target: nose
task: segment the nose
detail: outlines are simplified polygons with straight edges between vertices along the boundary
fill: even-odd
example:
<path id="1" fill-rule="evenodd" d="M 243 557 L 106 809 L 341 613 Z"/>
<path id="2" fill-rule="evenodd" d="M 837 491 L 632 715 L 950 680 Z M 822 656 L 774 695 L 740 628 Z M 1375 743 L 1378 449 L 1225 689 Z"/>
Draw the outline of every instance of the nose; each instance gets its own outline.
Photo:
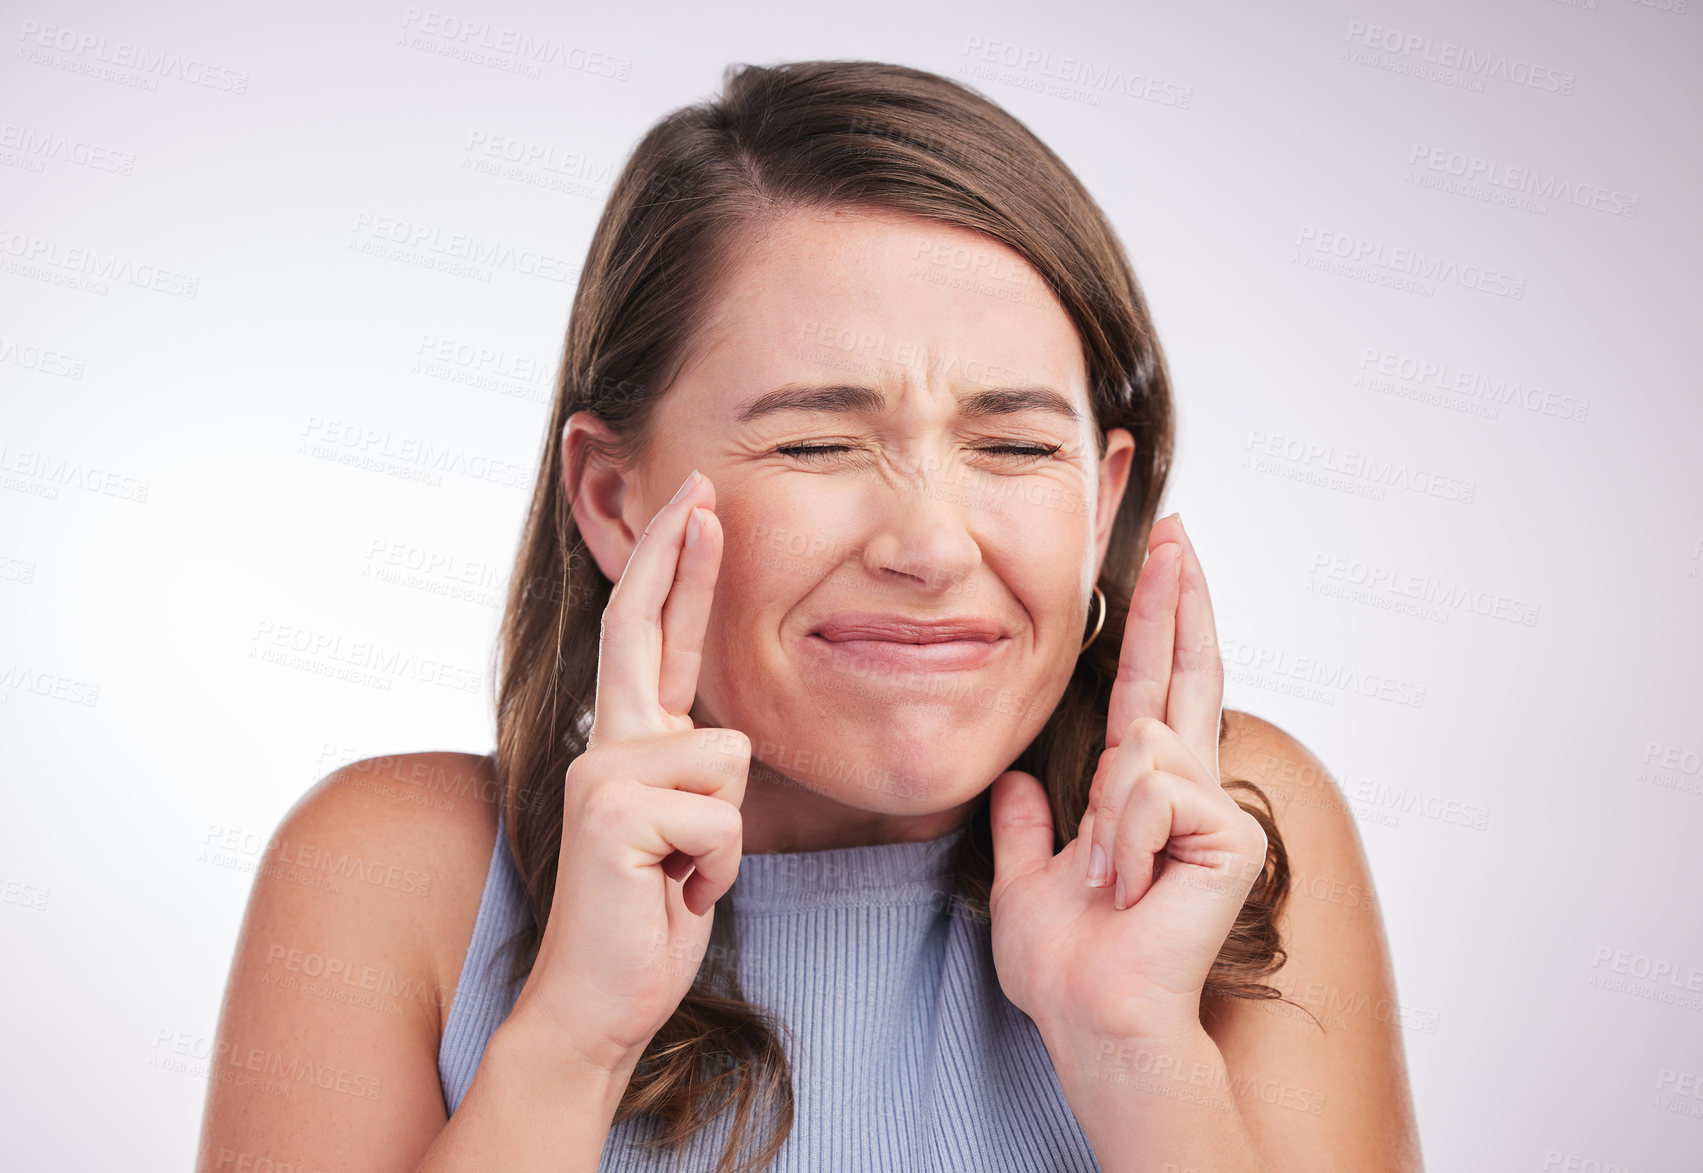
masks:
<path id="1" fill-rule="evenodd" d="M 864 510 L 871 523 L 863 549 L 864 568 L 877 578 L 903 577 L 933 592 L 954 589 L 969 581 L 983 559 L 972 525 L 979 511 L 967 486 L 943 468 L 917 466 L 902 477 L 871 478 Z"/>

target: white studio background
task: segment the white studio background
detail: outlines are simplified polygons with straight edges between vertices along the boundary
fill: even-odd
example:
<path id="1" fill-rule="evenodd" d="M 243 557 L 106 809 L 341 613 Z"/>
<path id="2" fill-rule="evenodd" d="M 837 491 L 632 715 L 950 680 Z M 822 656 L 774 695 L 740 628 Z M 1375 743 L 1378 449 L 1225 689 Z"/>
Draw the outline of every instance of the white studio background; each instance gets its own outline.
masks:
<path id="1" fill-rule="evenodd" d="M 577 272 L 611 180 L 642 132 L 666 112 L 714 93 L 727 63 L 862 57 L 898 61 L 964 79 L 1018 115 L 1073 166 L 1115 222 L 1148 295 L 1176 378 L 1179 461 L 1163 509 L 1184 512 L 1213 586 L 1233 706 L 1270 718 L 1320 755 L 1352 802 L 1386 919 L 1424 1148 L 1432 1170 L 1697 1170 L 1703 1162 L 1703 951 L 1696 846 L 1703 823 L 1703 409 L 1694 361 L 1699 299 L 1703 5 L 1694 0 L 1502 0 L 1496 3 L 882 3 L 812 14 L 794 5 L 379 4 L 236 7 L 28 1 L 5 4 L 0 71 L 0 860 L 4 1119 L 13 1168 L 185 1169 L 197 1143 L 207 1047 L 260 846 L 301 793 L 336 765 L 369 754 L 491 747 L 489 659 Z M 336 679 L 357 648 L 379 649 L 363 680 Z M 459 236 L 486 254 L 453 272 Z"/>

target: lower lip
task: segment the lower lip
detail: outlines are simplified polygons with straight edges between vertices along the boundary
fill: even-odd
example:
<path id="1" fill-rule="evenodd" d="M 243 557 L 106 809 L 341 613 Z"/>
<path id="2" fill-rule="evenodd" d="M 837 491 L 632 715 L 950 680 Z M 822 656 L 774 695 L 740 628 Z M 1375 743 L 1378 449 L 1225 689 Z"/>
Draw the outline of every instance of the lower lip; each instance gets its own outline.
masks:
<path id="1" fill-rule="evenodd" d="M 995 640 L 957 640 L 918 644 L 888 640 L 858 639 L 831 641 L 812 633 L 805 641 L 808 645 L 828 655 L 884 665 L 899 670 L 918 672 L 957 671 L 982 667 L 993 659 L 1010 641 L 1006 636 Z"/>

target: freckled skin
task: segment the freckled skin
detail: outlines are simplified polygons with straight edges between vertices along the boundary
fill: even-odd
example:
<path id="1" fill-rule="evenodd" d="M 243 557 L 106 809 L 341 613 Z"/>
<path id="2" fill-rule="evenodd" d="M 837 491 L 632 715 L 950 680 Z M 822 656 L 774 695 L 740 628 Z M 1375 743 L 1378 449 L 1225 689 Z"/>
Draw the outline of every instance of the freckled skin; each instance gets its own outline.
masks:
<path id="1" fill-rule="evenodd" d="M 621 517 L 636 537 L 695 466 L 712 482 L 724 545 L 692 715 L 695 723 L 742 729 L 754 744 L 743 814 L 745 852 L 792 851 L 936 837 L 962 824 L 970 804 L 1034 737 L 1061 696 L 1094 609 L 1091 591 L 1128 475 L 1134 439 L 1113 428 L 1104 462 L 1096 449 L 1081 341 L 1062 306 L 1017 252 L 974 232 L 893 212 L 841 209 L 788 215 L 751 242 L 719 296 L 714 324 L 660 404 L 654 448 L 620 500 Z M 811 653 L 808 631 L 833 612 L 850 609 L 995 619 L 1011 637 L 992 663 L 971 670 L 912 673 Z M 741 423 L 736 409 L 754 396 L 790 384 L 872 386 L 886 398 L 881 414 L 785 412 Z M 1078 421 L 1036 410 L 974 418 L 959 413 L 959 396 L 989 386 L 1038 386 L 1058 391 L 1078 410 Z M 586 534 L 606 574 L 618 579 L 627 549 Z M 850 446 L 815 458 L 774 452 L 796 444 Z M 998 445 L 1041 450 L 1063 445 L 1050 456 L 991 452 Z"/>

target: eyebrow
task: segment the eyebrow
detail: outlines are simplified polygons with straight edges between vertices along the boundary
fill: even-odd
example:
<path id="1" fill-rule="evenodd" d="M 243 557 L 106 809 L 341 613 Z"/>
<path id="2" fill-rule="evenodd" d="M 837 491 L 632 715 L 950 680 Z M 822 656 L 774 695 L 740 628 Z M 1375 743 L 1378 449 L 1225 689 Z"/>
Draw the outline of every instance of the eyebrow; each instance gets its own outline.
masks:
<path id="1" fill-rule="evenodd" d="M 790 411 L 821 412 L 849 414 L 879 414 L 888 405 L 885 396 L 870 387 L 847 385 L 814 386 L 790 384 L 750 399 L 737 410 L 736 419 L 743 423 L 776 413 Z M 974 418 L 1038 411 L 1054 414 L 1076 423 L 1081 414 L 1066 397 L 1051 388 L 1040 386 L 990 388 L 959 396 L 960 414 Z"/>

